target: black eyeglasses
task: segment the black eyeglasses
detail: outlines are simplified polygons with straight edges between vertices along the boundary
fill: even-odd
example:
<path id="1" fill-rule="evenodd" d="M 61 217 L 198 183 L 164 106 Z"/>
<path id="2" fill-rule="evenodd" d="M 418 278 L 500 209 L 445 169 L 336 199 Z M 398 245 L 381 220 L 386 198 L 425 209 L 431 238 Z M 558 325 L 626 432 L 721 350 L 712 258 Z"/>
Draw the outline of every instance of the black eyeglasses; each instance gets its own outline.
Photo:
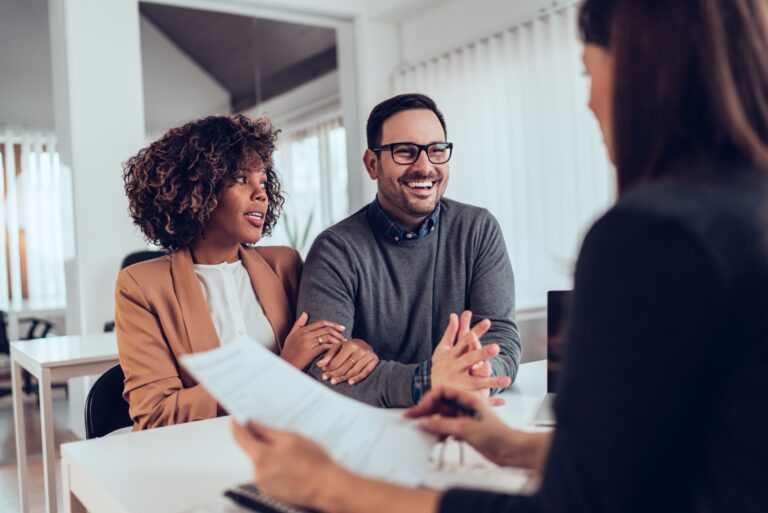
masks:
<path id="1" fill-rule="evenodd" d="M 403 165 L 412 164 L 417 161 L 423 150 L 432 164 L 443 164 L 449 161 L 452 153 L 453 143 L 445 142 L 437 142 L 426 145 L 422 145 L 408 142 L 399 142 L 383 145 L 371 150 L 378 153 L 382 151 L 389 150 L 395 163 Z"/>

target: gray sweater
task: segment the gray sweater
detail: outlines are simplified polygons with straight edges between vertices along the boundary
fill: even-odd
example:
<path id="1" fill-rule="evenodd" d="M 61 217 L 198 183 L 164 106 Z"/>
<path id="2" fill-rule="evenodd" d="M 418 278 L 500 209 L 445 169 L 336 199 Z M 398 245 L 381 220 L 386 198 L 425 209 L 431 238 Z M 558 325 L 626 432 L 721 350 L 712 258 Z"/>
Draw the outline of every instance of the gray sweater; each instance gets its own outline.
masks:
<path id="1" fill-rule="evenodd" d="M 311 321 L 325 319 L 337 322 L 346 327 L 345 337 L 362 339 L 370 344 L 381 360 L 370 376 L 355 385 L 322 383 L 343 394 L 376 406 L 389 407 L 407 407 L 413 405 L 412 388 L 414 371 L 418 365 L 430 358 L 447 325 L 450 314 L 469 309 L 473 312 L 472 325 L 485 318 L 492 320 L 492 327 L 480 342 L 500 344 L 501 352 L 491 362 L 496 375 L 507 375 L 515 379 L 521 354 L 519 333 L 514 320 L 514 277 L 501 231 L 495 218 L 486 210 L 443 198 L 439 223 L 433 232 L 423 238 L 397 242 L 385 238 L 375 231 L 366 207 L 321 233 L 315 241 L 304 265 L 298 299 L 298 312 L 307 311 Z M 309 371 L 316 379 L 322 375 L 322 370 L 313 364 Z"/>

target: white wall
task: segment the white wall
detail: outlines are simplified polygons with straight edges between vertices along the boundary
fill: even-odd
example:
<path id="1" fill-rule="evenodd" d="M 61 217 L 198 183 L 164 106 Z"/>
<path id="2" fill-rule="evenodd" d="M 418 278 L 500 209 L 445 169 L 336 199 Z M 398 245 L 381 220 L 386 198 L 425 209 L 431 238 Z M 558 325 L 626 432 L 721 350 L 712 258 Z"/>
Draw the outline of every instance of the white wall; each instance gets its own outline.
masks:
<path id="1" fill-rule="evenodd" d="M 62 165 L 72 169 L 76 256 L 67 262 L 67 332 L 71 334 L 101 332 L 104 322 L 114 317 L 114 282 L 117 268 L 123 256 L 141 244 L 141 239 L 126 213 L 127 205 L 121 178 L 121 163 L 140 148 L 144 141 L 144 110 L 142 90 L 138 0 L 123 0 L 107 3 L 100 0 L 49 0 L 55 125 Z M 86 387 L 72 382 L 70 397 L 71 429 L 82 436 L 84 429 L 82 414 Z"/>
<path id="2" fill-rule="evenodd" d="M 511 26 L 523 19 L 529 18 L 544 8 L 559 4 L 563 5 L 573 3 L 573 0 L 450 0 L 442 3 L 420 13 L 402 20 L 400 30 L 402 59 L 403 63 L 416 63 L 456 48 L 472 40 Z"/>
<path id="3" fill-rule="evenodd" d="M 352 140 L 352 136 L 357 136 L 357 146 L 348 148 L 349 184 L 349 210 L 354 212 L 373 199 L 376 191 L 376 186 L 365 171 L 362 162 L 362 157 L 366 144 L 365 131 L 367 118 L 372 108 L 391 94 L 389 85 L 391 72 L 399 63 L 399 43 L 397 26 L 391 22 L 381 21 L 365 16 L 359 16 L 354 22 L 353 31 L 348 40 L 353 45 L 355 68 L 349 80 L 354 80 L 356 87 L 354 98 L 349 98 L 342 88 L 342 102 L 353 103 L 357 111 L 357 125 L 351 128 L 346 116 L 344 120 L 347 131 L 348 141 Z M 358 130 L 353 135 L 352 130 Z"/>
<path id="4" fill-rule="evenodd" d="M 0 4 L 0 94 L 0 125 L 50 131 L 54 129 L 53 99 L 48 9 L 46 0 L 2 0 Z M 202 69 L 161 32 L 143 17 L 140 22 L 141 34 L 143 84 L 145 99 L 146 131 L 151 134 L 156 134 L 189 119 L 213 113 L 229 111 L 229 93 Z"/>
<path id="5" fill-rule="evenodd" d="M 2 0 L 0 4 L 0 124 L 49 131 L 53 129 L 53 114 L 48 17 L 48 9 L 46 0 Z"/>
<path id="6" fill-rule="evenodd" d="M 170 128 L 181 124 L 189 120 L 213 114 L 230 112 L 230 97 L 229 92 L 195 62 L 184 53 L 163 33 L 154 24 L 142 17 L 140 22 L 146 131 L 151 136 L 158 136 Z"/>
<path id="7" fill-rule="evenodd" d="M 384 22 L 399 23 L 414 16 L 418 16 L 429 10 L 437 7 L 450 1 L 451 0 L 366 0 L 366 4 L 364 13 L 370 19 Z"/>
<path id="8" fill-rule="evenodd" d="M 547 315 L 546 308 L 537 308 L 533 309 L 517 310 L 516 320 L 520 333 L 520 337 L 522 345 L 522 356 L 521 363 L 539 360 L 546 359 L 547 355 Z"/>

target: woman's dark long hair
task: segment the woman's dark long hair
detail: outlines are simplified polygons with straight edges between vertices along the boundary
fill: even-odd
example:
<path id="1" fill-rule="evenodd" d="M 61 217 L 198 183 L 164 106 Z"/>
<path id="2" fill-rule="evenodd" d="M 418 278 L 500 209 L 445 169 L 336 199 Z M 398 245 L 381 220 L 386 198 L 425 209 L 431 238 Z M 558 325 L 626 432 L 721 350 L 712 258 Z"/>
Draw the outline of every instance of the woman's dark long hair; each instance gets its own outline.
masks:
<path id="1" fill-rule="evenodd" d="M 613 130 L 612 139 L 621 192 L 637 183 L 665 175 L 674 170 L 670 163 L 683 155 L 708 159 L 743 161 L 768 169 L 768 1 L 759 0 L 587 0 L 582 5 L 579 20 L 582 41 L 608 48 L 614 58 Z"/>

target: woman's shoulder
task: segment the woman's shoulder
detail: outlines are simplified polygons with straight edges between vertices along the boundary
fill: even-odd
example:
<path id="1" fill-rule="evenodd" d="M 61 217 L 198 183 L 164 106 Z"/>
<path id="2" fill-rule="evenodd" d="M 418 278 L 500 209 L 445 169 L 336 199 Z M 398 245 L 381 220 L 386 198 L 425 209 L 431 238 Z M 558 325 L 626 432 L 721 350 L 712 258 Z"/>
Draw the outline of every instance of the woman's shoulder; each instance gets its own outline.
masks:
<path id="1" fill-rule="evenodd" d="M 258 246 L 256 247 L 245 248 L 247 252 L 251 252 L 259 256 L 274 270 L 278 273 L 289 271 L 295 271 L 301 268 L 302 264 L 302 259 L 298 252 L 293 248 L 286 246 Z"/>
<path id="2" fill-rule="evenodd" d="M 117 281 L 118 285 L 130 282 L 134 282 L 142 286 L 161 283 L 166 280 L 170 280 L 171 272 L 171 254 L 165 254 L 154 258 L 132 264 L 120 270 L 118 274 Z"/>
<path id="3" fill-rule="evenodd" d="M 638 257 L 655 251 L 666 252 L 684 245 L 700 259 L 704 258 L 714 266 L 713 271 L 730 279 L 743 274 L 766 275 L 768 258 L 768 231 L 765 206 L 768 202 L 768 188 L 763 178 L 743 176 L 721 180 L 671 181 L 642 186 L 625 195 L 593 225 L 585 238 L 584 246 L 599 247 L 617 247 L 625 244 L 634 248 Z"/>
<path id="4" fill-rule="evenodd" d="M 768 202 L 768 172 L 740 172 L 727 175 L 694 179 L 673 179 L 639 187 L 624 196 L 608 214 L 613 217 L 671 226 L 688 233 L 708 246 L 732 249 L 734 244 L 741 245 L 750 240 L 766 240 L 765 206 Z M 765 249 L 757 246 L 753 250 Z"/>
<path id="5" fill-rule="evenodd" d="M 701 176 L 680 175 L 654 181 L 648 184 L 639 186 L 622 196 L 613 210 L 621 212 L 651 217 L 673 219 L 694 229 L 725 223 L 738 225 L 751 224 L 757 221 L 763 222 L 761 216 L 763 207 L 768 199 L 768 171 L 756 169 L 717 169 L 721 172 L 710 171 L 704 172 Z"/>

